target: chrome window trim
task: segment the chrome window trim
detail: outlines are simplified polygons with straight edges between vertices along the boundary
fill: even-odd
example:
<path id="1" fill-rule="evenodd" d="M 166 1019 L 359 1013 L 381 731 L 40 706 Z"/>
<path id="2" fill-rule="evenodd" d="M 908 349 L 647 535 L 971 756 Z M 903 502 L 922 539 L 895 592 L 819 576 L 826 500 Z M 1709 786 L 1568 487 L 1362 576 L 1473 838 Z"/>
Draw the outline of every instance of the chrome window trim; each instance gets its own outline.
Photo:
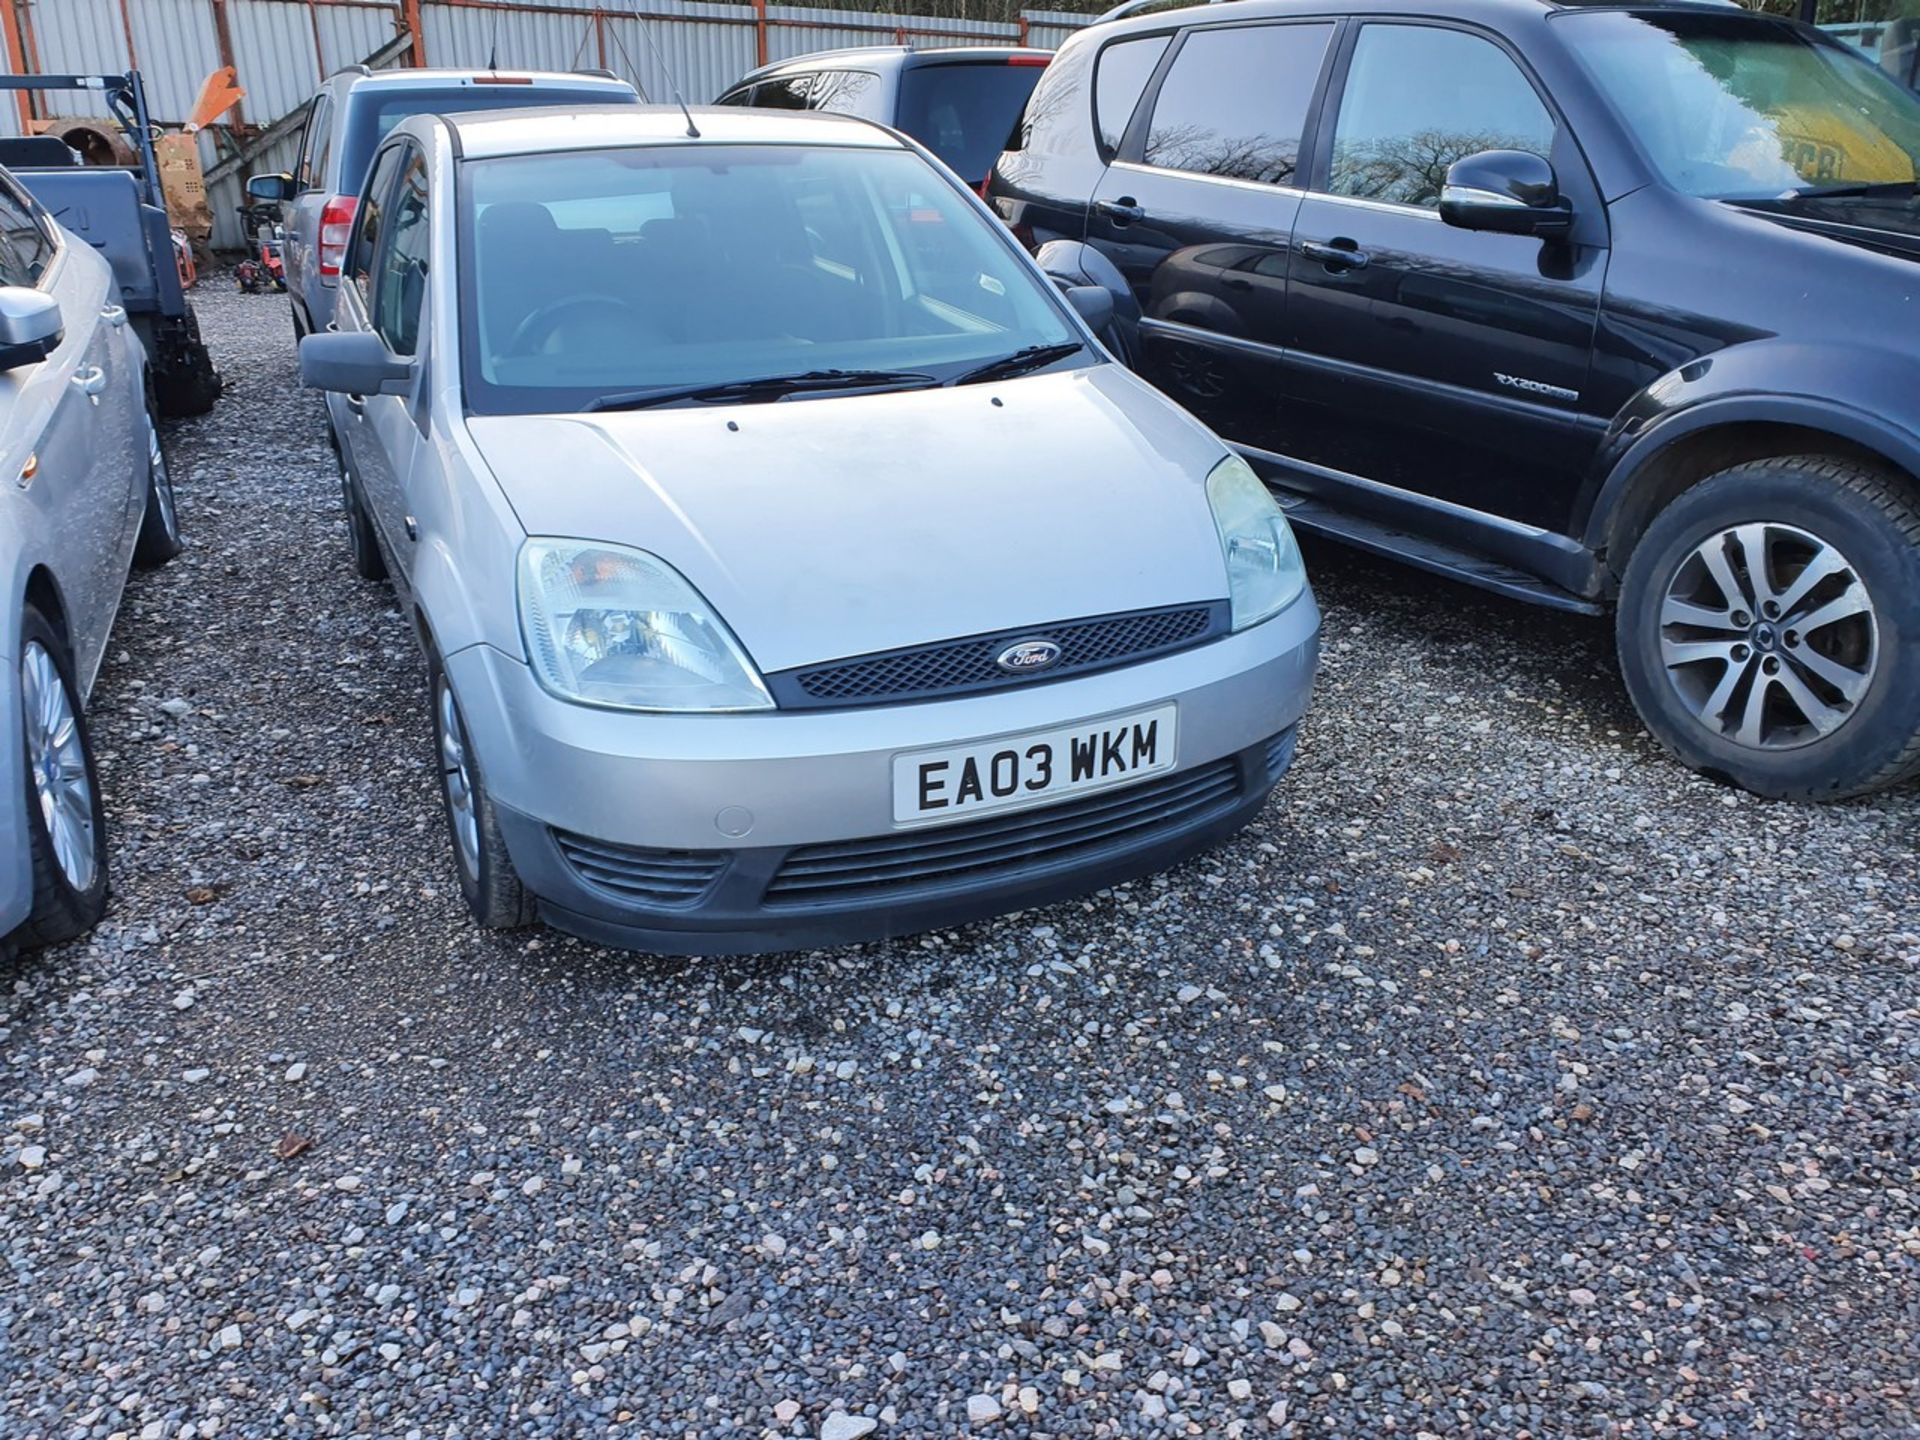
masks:
<path id="1" fill-rule="evenodd" d="M 1308 192 L 1291 185 L 1272 183 L 1150 165 L 1143 162 L 1116 160 L 1111 163 L 1111 169 L 1126 169 L 1145 174 L 1178 177 L 1234 187 L 1268 195 L 1280 194 L 1297 198 L 1304 197 Z"/>
<path id="2" fill-rule="evenodd" d="M 1441 218 L 1437 209 L 1397 202 L 1382 201 L 1364 197 L 1352 196 L 1329 191 L 1314 191 L 1311 198 L 1368 209 L 1416 216 L 1438 222 Z"/>

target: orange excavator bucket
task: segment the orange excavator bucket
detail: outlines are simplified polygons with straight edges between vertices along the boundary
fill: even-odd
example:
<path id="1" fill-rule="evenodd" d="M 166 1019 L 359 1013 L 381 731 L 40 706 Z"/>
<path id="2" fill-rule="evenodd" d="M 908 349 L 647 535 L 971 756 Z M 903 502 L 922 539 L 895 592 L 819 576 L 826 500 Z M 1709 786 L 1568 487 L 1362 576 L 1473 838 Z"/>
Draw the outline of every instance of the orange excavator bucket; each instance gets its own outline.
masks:
<path id="1" fill-rule="evenodd" d="M 227 112 L 232 106 L 245 97 L 246 92 L 239 85 L 234 67 L 226 66 L 211 72 L 203 83 L 197 99 L 183 127 L 186 133 L 195 133 Z"/>

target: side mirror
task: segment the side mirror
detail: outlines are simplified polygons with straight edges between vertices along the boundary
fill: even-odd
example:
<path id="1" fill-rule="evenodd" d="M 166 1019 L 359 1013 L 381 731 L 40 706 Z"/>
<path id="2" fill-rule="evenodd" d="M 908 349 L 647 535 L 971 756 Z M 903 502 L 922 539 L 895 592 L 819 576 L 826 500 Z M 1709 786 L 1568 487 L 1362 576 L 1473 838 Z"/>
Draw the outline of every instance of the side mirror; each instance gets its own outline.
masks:
<path id="1" fill-rule="evenodd" d="M 1458 228 L 1548 238 L 1567 234 L 1572 224 L 1572 209 L 1560 193 L 1552 166 L 1545 158 L 1525 151 L 1487 150 L 1465 157 L 1448 168 L 1438 211 L 1443 221 Z"/>
<path id="2" fill-rule="evenodd" d="M 1115 311 L 1112 293 L 1102 286 L 1075 285 L 1065 289 L 1064 294 L 1069 303 L 1095 334 L 1102 334 L 1113 320 Z"/>
<path id="3" fill-rule="evenodd" d="M 47 359 L 64 339 L 63 318 L 57 301 L 44 292 L 24 287 L 0 286 L 0 371 Z"/>
<path id="4" fill-rule="evenodd" d="M 412 393 L 417 369 L 415 359 L 392 356 L 378 334 L 369 331 L 317 333 L 302 338 L 299 349 L 301 383 L 308 388 L 355 395 L 406 395 Z"/>
<path id="5" fill-rule="evenodd" d="M 255 175 L 246 180 L 245 188 L 247 196 L 253 200 L 267 202 L 282 202 L 295 198 L 296 188 L 292 175 L 284 172 L 277 174 Z"/>

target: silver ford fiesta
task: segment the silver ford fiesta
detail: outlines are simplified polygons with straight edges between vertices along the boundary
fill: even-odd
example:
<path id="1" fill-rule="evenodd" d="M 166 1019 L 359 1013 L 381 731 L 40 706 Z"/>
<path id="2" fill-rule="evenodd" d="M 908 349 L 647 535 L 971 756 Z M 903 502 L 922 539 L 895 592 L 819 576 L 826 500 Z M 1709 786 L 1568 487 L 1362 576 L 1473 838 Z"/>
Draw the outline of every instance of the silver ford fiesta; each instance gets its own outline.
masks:
<path id="1" fill-rule="evenodd" d="M 1258 478 L 1211 433 L 1108 357 L 1094 336 L 1111 296 L 1054 286 L 958 180 L 910 141 L 872 124 L 820 115 L 614 107 L 410 119 L 377 152 L 348 249 L 335 332 L 302 342 L 303 378 L 327 393 L 355 567 L 392 581 L 429 657 L 439 769 L 461 887 L 481 925 L 546 922 L 601 941 L 672 953 L 763 951 L 896 935 L 1032 905 L 1140 875 L 1215 843 L 1252 817 L 1289 764 L 1317 662 L 1318 615 L 1288 523 Z"/>

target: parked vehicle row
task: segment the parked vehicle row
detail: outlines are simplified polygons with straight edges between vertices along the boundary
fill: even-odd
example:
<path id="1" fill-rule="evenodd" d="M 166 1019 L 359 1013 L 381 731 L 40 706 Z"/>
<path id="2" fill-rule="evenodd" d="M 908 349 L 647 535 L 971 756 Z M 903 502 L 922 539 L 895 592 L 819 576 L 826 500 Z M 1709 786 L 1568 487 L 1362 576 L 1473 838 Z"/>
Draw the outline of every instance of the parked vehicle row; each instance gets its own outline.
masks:
<path id="1" fill-rule="evenodd" d="M 1717 5 L 1599 6 L 1538 0 L 1247 0 L 1114 18 L 1073 36 L 1045 72 L 988 186 L 997 213 L 1031 245 L 1086 246 L 1071 268 L 1108 277 L 1122 318 L 1113 341 L 1141 372 L 1214 428 L 1278 488 L 1295 524 L 1511 595 L 1589 614 L 1613 610 L 1626 685 L 1650 730 L 1685 763 L 1768 795 L 1820 800 L 1874 790 L 1920 773 L 1920 358 L 1913 325 L 1920 254 L 1920 99 L 1853 51 L 1807 26 Z"/>
<path id="2" fill-rule="evenodd" d="M 83 714 L 131 564 L 163 564 L 181 548 L 171 486 L 155 423 L 148 358 L 123 304 L 113 265 L 57 222 L 9 173 L 0 169 L 0 947 L 53 943 L 80 935 L 100 917 L 107 895 L 106 817 Z"/>

